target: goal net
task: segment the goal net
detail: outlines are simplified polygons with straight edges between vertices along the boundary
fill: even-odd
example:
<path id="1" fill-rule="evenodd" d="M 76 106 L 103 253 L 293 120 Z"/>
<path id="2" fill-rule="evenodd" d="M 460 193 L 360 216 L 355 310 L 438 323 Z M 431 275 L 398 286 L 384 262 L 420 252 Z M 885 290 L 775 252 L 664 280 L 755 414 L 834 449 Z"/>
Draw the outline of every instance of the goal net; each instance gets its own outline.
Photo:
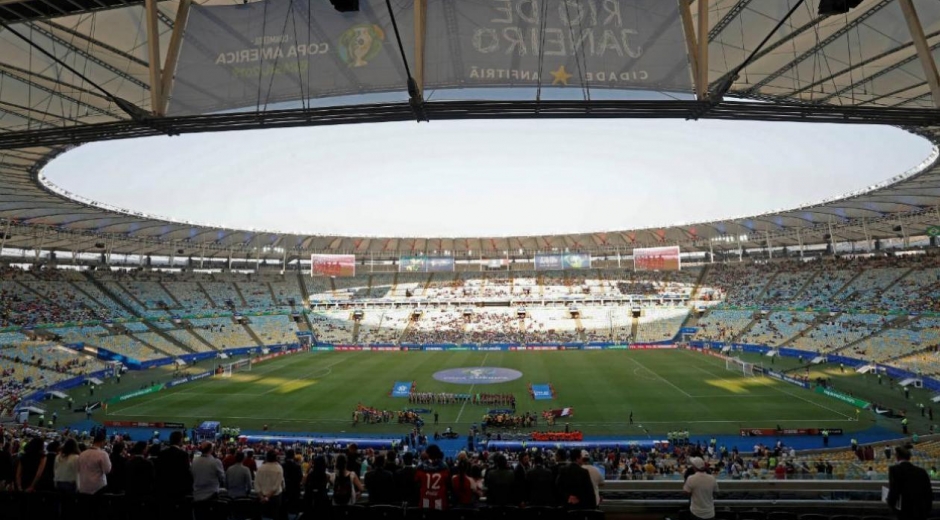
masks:
<path id="1" fill-rule="evenodd" d="M 740 360 L 739 358 L 726 358 L 726 370 L 738 372 L 745 376 L 751 377 L 755 376 L 754 364 Z"/>
<path id="2" fill-rule="evenodd" d="M 245 359 L 223 365 L 222 377 L 231 377 L 234 372 L 251 371 L 252 364 L 250 359 Z"/>

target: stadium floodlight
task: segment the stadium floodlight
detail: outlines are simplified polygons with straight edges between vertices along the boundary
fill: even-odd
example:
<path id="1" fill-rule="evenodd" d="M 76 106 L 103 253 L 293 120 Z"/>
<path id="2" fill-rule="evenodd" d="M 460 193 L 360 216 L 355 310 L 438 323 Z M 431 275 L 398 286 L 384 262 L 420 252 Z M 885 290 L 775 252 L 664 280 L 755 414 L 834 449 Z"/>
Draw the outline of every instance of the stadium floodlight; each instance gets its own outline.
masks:
<path id="1" fill-rule="evenodd" d="M 818 13 L 821 16 L 826 16 L 846 13 L 850 10 L 860 5 L 862 0 L 821 0 L 819 4 Z"/>
<path id="2" fill-rule="evenodd" d="M 359 4 L 359 0 L 331 0 L 331 3 L 336 10 L 340 12 L 356 12 L 360 10 Z"/>

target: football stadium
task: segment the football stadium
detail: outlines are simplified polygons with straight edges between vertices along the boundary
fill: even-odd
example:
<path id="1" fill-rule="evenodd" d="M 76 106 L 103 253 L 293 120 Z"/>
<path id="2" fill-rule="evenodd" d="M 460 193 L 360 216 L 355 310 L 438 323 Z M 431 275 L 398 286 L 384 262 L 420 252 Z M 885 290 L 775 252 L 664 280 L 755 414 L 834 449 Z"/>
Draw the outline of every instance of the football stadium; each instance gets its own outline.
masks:
<path id="1" fill-rule="evenodd" d="M 922 0 L 0 0 L 0 511 L 3 519 L 535 519 L 871 520 L 940 518 L 931 511 L 940 458 L 940 254 L 940 3 Z M 652 147 L 684 175 L 628 185 L 620 201 L 628 222 L 595 216 L 572 202 L 582 195 L 602 207 L 623 188 L 609 177 L 593 180 L 602 156 L 624 158 L 625 178 L 644 170 L 641 148 Z M 564 198 L 543 197 L 554 177 L 527 177 L 508 165 L 493 178 L 474 171 L 470 156 L 552 161 L 557 148 L 567 147 Z M 400 170 L 414 166 L 468 185 L 491 183 L 506 199 L 434 192 Z M 495 150 L 472 132 L 500 141 L 506 124 L 545 148 Z M 644 125 L 646 141 L 601 142 L 610 122 Z M 402 233 L 332 231 L 342 221 L 404 223 Z M 283 199 L 251 197 L 236 169 L 286 191 Z M 627 211 L 633 206 L 656 217 L 669 206 L 686 223 L 655 226 Z M 180 207 L 200 208 L 240 222 L 232 226 L 197 223 Z M 368 154 L 409 141 L 407 163 Z M 253 148 L 283 157 L 260 165 L 240 163 Z M 717 189 L 737 161 L 749 164 L 735 186 Z M 465 169 L 443 160 L 439 142 L 452 142 Z M 282 167 L 317 184 L 285 183 L 270 170 Z M 355 189 L 316 179 L 336 167 Z M 795 143 L 797 134 L 832 152 L 814 156 Z M 667 142 L 661 120 L 695 139 Z M 707 188 L 685 201 L 674 184 L 686 182 Z M 425 232 L 462 218 L 469 232 Z M 304 206 L 312 221 L 280 216 L 287 206 Z M 362 206 L 371 191 L 390 191 L 388 202 Z M 753 148 L 748 133 L 774 145 L 766 154 Z M 699 218 L 712 197 L 723 217 Z M 170 191 L 142 189 L 141 177 Z M 540 234 L 526 224 L 559 227 Z M 383 180 L 401 174 L 400 188 Z"/>

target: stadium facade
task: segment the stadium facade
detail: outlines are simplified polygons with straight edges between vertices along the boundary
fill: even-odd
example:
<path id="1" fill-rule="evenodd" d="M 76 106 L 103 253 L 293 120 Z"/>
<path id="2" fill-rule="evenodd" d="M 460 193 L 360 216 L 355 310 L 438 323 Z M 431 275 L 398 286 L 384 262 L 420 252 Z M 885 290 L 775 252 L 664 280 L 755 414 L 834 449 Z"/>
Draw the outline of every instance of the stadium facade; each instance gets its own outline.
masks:
<path id="1" fill-rule="evenodd" d="M 575 117 L 666 117 L 893 124 L 936 143 L 940 89 L 934 56 L 940 46 L 940 9 L 935 2 L 867 0 L 845 14 L 820 13 L 816 1 L 794 7 L 770 0 L 727 0 L 659 2 L 641 19 L 646 1 L 564 2 L 552 8 L 527 0 L 500 2 L 399 1 L 389 13 L 381 1 L 363 2 L 362 13 L 334 14 L 327 4 L 298 13 L 251 2 L 240 8 L 219 2 L 101 2 L 37 0 L 3 1 L 0 5 L 0 234 L 4 248 L 91 253 L 253 259 L 292 263 L 316 253 L 344 253 L 372 259 L 424 254 L 472 258 L 530 257 L 538 252 L 583 252 L 598 256 L 629 255 L 634 248 L 679 245 L 684 252 L 797 249 L 854 242 L 872 249 L 876 240 L 923 241 L 940 221 L 940 167 L 937 148 L 918 167 L 852 193 L 795 208 L 717 221 L 654 228 L 557 235 L 481 237 L 369 237 L 308 235 L 205 226 L 109 207 L 57 188 L 43 177 L 41 168 L 53 158 L 84 142 L 140 136 L 284 126 L 468 118 Z M 238 32 L 248 20 L 264 20 L 268 29 Z M 399 54 L 392 22 L 398 22 L 403 45 Z M 211 47 L 219 38 L 230 46 Z"/>

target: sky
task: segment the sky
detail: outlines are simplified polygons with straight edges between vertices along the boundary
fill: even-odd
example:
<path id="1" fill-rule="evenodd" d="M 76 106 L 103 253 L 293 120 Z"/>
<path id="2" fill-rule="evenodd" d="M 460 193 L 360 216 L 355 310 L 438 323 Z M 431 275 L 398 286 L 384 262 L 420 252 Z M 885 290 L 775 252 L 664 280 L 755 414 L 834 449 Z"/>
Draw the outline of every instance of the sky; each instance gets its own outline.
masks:
<path id="1" fill-rule="evenodd" d="M 60 187 L 89 198 L 131 210 L 206 224 L 313 234 L 340 234 L 378 236 L 496 236 L 624 230 L 750 215 L 817 201 L 881 182 L 919 164 L 930 152 L 929 142 L 891 127 L 849 125 L 632 119 L 601 120 L 449 121 L 364 124 L 327 127 L 214 133 L 93 143 L 63 154 L 44 169 L 45 176 Z"/>

